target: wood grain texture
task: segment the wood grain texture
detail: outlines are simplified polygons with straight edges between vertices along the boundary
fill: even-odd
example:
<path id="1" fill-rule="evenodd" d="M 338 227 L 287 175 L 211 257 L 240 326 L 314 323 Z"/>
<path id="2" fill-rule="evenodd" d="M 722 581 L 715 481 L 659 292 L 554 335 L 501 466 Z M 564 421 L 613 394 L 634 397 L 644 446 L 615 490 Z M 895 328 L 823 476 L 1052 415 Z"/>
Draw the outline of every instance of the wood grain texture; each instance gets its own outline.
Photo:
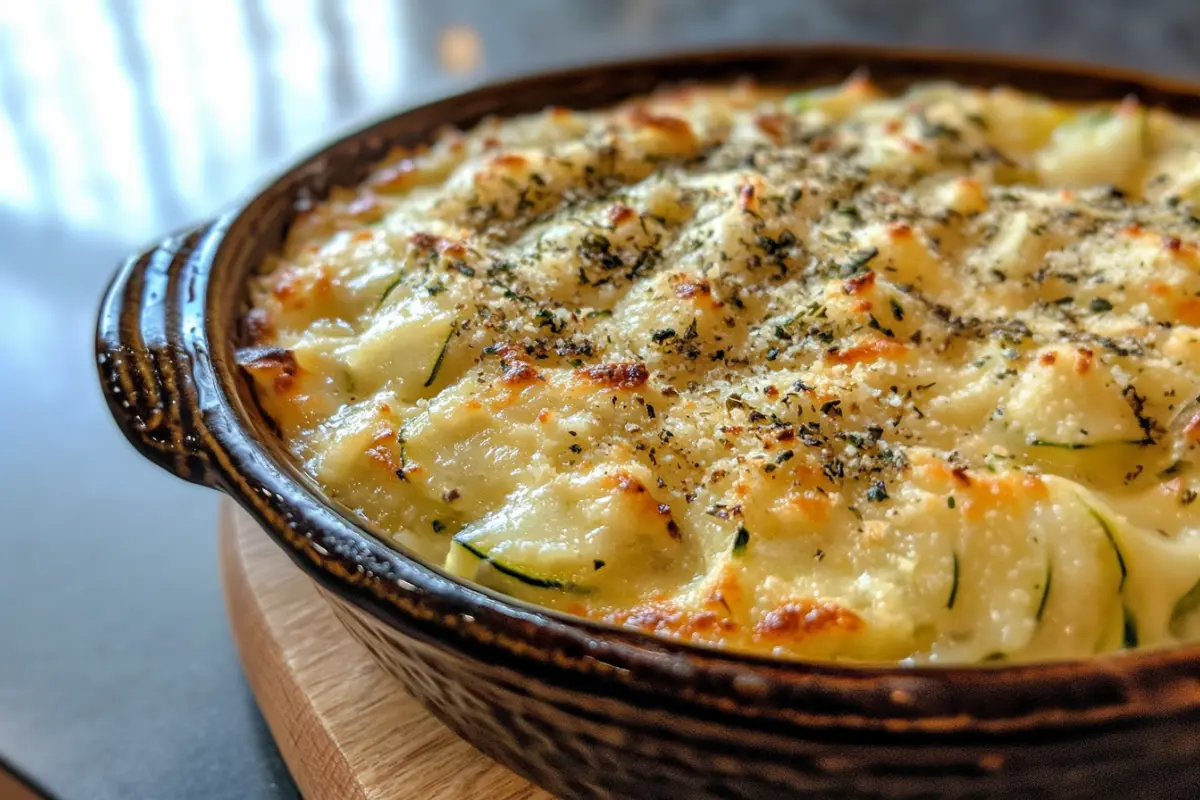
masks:
<path id="1" fill-rule="evenodd" d="M 247 677 L 284 759 L 306 800 L 403 800 L 412 799 L 546 800 L 549 795 L 479 753 L 444 727 L 375 664 L 370 655 L 345 632 L 311 582 L 242 510 L 223 498 L 220 516 L 219 542 L 221 574 L 231 626 Z"/>

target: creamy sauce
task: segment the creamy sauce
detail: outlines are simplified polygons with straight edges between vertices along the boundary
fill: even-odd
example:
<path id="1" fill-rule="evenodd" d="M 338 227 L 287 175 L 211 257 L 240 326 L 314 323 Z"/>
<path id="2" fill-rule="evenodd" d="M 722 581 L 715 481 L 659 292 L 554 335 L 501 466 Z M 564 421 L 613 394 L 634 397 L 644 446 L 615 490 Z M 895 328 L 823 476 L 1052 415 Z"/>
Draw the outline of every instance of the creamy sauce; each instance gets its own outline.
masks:
<path id="1" fill-rule="evenodd" d="M 548 111 L 446 134 L 426 149 L 394 153 L 361 188 L 341 191 L 297 220 L 284 250 L 255 281 L 246 327 L 256 344 L 239 355 L 293 453 L 328 492 L 405 547 L 461 576 L 545 606 L 694 642 L 795 658 L 962 662 L 1065 657 L 1198 637 L 1200 525 L 1195 445 L 1200 432 L 1200 126 L 1128 99 L 1078 108 L 1015 92 L 930 84 L 887 98 L 861 77 L 839 86 L 798 93 L 745 86 L 674 89 L 600 112 Z"/>

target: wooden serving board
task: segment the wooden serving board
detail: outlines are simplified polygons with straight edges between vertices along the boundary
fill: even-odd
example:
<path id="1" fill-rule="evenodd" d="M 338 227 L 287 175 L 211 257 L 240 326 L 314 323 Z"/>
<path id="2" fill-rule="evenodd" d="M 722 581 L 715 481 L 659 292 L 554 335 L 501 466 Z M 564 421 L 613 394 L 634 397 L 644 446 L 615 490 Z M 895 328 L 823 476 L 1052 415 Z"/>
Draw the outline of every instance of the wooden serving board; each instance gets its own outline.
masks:
<path id="1" fill-rule="evenodd" d="M 246 514 L 230 500 L 222 499 L 219 534 L 220 569 L 231 627 L 248 680 L 285 761 L 306 800 L 460 800 L 545 800 L 551 796 L 487 758 L 448 730 L 376 665 L 367 652 L 346 633 L 312 583 Z"/>

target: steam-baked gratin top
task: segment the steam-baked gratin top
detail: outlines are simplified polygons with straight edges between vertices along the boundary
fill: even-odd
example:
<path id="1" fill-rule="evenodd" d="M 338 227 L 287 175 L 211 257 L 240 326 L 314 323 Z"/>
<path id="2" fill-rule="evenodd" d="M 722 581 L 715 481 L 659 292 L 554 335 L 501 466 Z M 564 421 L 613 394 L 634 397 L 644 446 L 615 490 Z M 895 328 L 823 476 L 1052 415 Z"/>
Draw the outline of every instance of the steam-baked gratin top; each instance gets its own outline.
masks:
<path id="1" fill-rule="evenodd" d="M 858 76 L 837 87 L 797 93 L 746 85 L 671 89 L 600 112 L 553 110 L 445 134 L 426 149 L 394 153 L 364 184 L 308 209 L 253 286 L 246 330 L 255 345 L 238 353 L 292 452 L 329 493 L 404 546 L 462 576 L 547 607 L 698 643 L 790 657 L 965 662 L 1061 657 L 1199 637 L 1200 469 L 1200 126 L 1129 99 L 1080 108 L 1009 90 L 926 84 L 889 98 Z"/>

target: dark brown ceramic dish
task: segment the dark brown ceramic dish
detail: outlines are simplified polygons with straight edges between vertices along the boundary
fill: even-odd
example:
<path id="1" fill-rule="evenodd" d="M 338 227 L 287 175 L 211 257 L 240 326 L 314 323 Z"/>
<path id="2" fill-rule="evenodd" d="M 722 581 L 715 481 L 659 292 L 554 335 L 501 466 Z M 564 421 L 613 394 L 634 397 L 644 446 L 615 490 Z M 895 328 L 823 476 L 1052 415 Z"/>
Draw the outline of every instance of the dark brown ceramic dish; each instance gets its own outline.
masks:
<path id="1" fill-rule="evenodd" d="M 1113 99 L 1130 93 L 1183 114 L 1200 115 L 1198 88 L 1127 73 L 1008 60 L 845 47 L 824 47 L 693 54 L 550 74 L 492 86 L 411 110 L 351 135 L 298 165 L 243 207 L 211 223 L 172 237 L 120 267 L 100 311 L 97 346 L 99 373 L 111 410 L 126 435 L 149 459 L 189 481 L 220 489 L 234 497 L 325 591 L 342 620 L 388 670 L 454 730 L 488 754 L 562 797 L 782 798 L 1051 797 L 1195 798 L 1200 795 L 1200 647 L 1120 654 L 1083 661 L 987 668 L 878 668 L 792 663 L 710 651 L 533 608 L 456 580 L 387 546 L 337 508 L 293 465 L 260 413 L 232 358 L 247 273 L 280 242 L 297 210 L 335 185 L 354 185 L 390 146 L 427 141 L 440 125 L 469 126 L 485 115 L 531 112 L 550 104 L 594 108 L 682 80 L 720 81 L 750 75 L 764 82 L 830 83 L 864 65 L 888 89 L 918 80 L 946 79 L 984 86 L 1003 83 L 1064 99 Z"/>

